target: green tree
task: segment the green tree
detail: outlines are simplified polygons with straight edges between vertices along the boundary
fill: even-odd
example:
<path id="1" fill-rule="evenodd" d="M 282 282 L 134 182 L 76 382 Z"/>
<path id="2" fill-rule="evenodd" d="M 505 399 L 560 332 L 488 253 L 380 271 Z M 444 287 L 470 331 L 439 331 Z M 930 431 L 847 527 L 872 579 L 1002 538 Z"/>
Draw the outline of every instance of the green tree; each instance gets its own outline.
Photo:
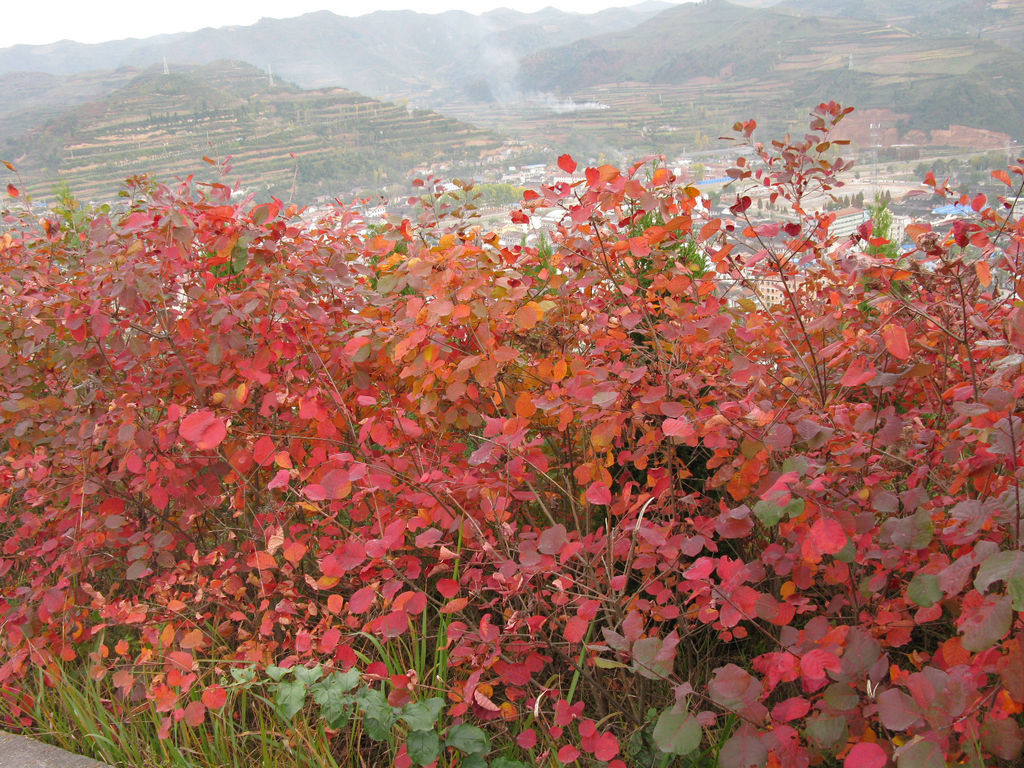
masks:
<path id="1" fill-rule="evenodd" d="M 888 208 L 888 201 L 883 195 L 876 195 L 874 204 L 868 208 L 872 221 L 872 238 L 880 238 L 886 240 L 885 244 L 868 247 L 867 252 L 872 255 L 880 255 L 896 260 L 900 254 L 899 244 L 893 241 L 893 217 L 891 212 Z"/>

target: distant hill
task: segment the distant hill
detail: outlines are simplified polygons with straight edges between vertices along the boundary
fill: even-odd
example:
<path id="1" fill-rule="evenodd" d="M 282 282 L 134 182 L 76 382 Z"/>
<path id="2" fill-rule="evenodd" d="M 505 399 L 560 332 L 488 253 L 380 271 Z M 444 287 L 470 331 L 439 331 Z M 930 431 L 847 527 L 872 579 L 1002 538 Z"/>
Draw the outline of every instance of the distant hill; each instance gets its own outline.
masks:
<path id="1" fill-rule="evenodd" d="M 304 90 L 275 78 L 274 84 L 262 71 L 242 62 L 219 62 L 202 66 L 174 67 L 166 75 L 161 67 L 117 71 L 104 82 L 117 87 L 99 98 L 88 100 L 0 144 L 0 157 L 13 159 L 35 193 L 47 193 L 57 182 L 67 182 L 78 195 L 104 198 L 112 196 L 122 178 L 145 173 L 164 180 L 193 173 L 212 175 L 201 157 L 232 158 L 232 179 L 240 177 L 247 186 L 264 188 L 287 200 L 292 193 L 306 201 L 318 195 L 348 195 L 361 190 L 378 190 L 390 181 L 404 181 L 411 169 L 424 164 L 480 164 L 482 156 L 499 148 L 502 142 L 492 134 L 429 111 L 383 102 L 340 88 Z M 98 86 L 88 78 L 72 78 L 80 94 Z"/>
<path id="2" fill-rule="evenodd" d="M 772 104 L 809 105 L 823 99 L 835 99 L 863 108 L 889 109 L 911 115 L 918 129 L 946 128 L 953 123 L 1024 137 L 1024 55 L 992 40 L 960 33 L 973 17 L 967 8 L 974 0 L 914 0 L 904 3 L 862 0 L 793 0 L 788 7 L 752 8 L 717 0 L 701 2 L 676 6 L 628 30 L 594 37 L 527 55 L 518 68 L 524 82 L 578 99 L 587 98 L 600 86 L 614 93 L 624 82 L 649 84 L 653 87 L 697 85 L 736 104 L 765 117 L 782 119 Z M 999 13 L 1007 23 L 1024 23 L 1024 2 L 1006 0 L 1002 3 L 982 3 L 992 14 Z M 946 27 L 958 30 L 938 37 L 934 16 L 947 10 Z M 896 9 L 887 16 L 880 13 L 882 8 Z"/>
<path id="3" fill-rule="evenodd" d="M 193 32 L 88 45 L 69 41 L 37 46 L 17 46 L 0 49 L 0 72 L 34 71 L 52 74 L 72 74 L 123 67 L 146 67 L 164 61 L 203 64 L 222 59 L 245 61 L 306 88 L 338 86 L 379 98 L 406 98 L 421 106 L 436 105 L 467 92 L 490 99 L 510 98 L 518 59 L 526 53 L 598 34 L 627 29 L 671 6 L 667 3 L 651 0 L 638 6 L 608 9 L 592 14 L 569 13 L 550 8 L 529 14 L 501 8 L 478 16 L 460 11 L 426 15 L 409 11 L 381 11 L 357 17 L 346 17 L 323 11 L 285 19 L 263 19 L 254 25 L 204 29 Z"/>

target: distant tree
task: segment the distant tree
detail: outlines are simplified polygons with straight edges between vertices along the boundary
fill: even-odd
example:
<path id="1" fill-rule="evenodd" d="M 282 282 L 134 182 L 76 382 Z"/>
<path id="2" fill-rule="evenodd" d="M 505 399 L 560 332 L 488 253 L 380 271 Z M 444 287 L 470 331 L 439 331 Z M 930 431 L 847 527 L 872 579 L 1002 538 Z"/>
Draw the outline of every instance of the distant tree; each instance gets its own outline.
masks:
<path id="1" fill-rule="evenodd" d="M 883 195 L 876 195 L 874 204 L 870 206 L 869 211 L 872 222 L 872 238 L 886 239 L 887 243 L 879 245 L 872 245 L 867 248 L 867 253 L 874 255 L 880 255 L 896 260 L 900 254 L 899 243 L 893 241 L 893 234 L 892 230 L 893 220 L 892 212 L 887 208 L 889 200 Z"/>

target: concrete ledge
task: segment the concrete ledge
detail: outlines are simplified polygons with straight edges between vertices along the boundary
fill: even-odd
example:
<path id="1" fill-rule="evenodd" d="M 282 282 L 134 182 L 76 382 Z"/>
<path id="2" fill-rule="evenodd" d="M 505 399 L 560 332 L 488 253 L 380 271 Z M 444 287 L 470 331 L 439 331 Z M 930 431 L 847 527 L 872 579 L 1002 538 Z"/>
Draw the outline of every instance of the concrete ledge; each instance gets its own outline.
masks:
<path id="1" fill-rule="evenodd" d="M 33 739 L 0 731 L 0 768 L 110 768 L 110 766 L 82 756 L 73 754 L 59 748 L 41 743 Z"/>

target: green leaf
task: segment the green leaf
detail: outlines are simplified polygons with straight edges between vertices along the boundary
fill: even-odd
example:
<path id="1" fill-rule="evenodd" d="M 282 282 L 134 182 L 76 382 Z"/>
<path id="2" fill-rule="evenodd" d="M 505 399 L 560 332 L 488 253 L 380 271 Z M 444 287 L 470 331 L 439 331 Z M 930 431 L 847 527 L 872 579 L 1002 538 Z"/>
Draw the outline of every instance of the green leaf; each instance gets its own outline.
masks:
<path id="1" fill-rule="evenodd" d="M 231 667 L 229 671 L 232 677 L 238 684 L 245 685 L 250 683 L 255 679 L 256 671 L 255 665 L 251 665 L 244 667 Z"/>
<path id="2" fill-rule="evenodd" d="M 308 686 L 313 684 L 319 680 L 322 674 L 322 667 L 318 664 L 311 668 L 299 667 L 294 668 L 295 679 Z"/>
<path id="3" fill-rule="evenodd" d="M 348 724 L 355 701 L 354 697 L 346 693 L 343 685 L 339 685 L 334 678 L 342 673 L 336 672 L 313 686 L 312 690 L 313 698 L 320 707 L 322 715 L 329 727 L 333 729 L 339 729 L 344 727 Z"/>
<path id="4" fill-rule="evenodd" d="M 624 668 L 628 665 L 618 661 L 601 657 L 595 657 L 593 662 L 596 667 L 604 669 L 611 669 Z"/>
<path id="5" fill-rule="evenodd" d="M 516 760 L 512 760 L 504 757 L 500 757 L 490 762 L 490 768 L 529 768 L 526 764 Z"/>
<path id="6" fill-rule="evenodd" d="M 361 673 L 354 667 L 342 672 L 334 671 L 327 679 L 332 686 L 339 688 L 343 692 L 348 692 L 354 689 L 359 683 L 361 678 Z"/>
<path id="7" fill-rule="evenodd" d="M 449 728 L 446 739 L 446 744 L 463 752 L 471 754 L 486 754 L 490 749 L 489 738 L 484 731 L 474 725 L 460 724 Z"/>
<path id="8" fill-rule="evenodd" d="M 940 601 L 943 595 L 937 575 L 918 572 L 914 576 L 908 586 L 907 592 L 908 598 L 920 607 L 929 607 Z"/>
<path id="9" fill-rule="evenodd" d="M 791 519 L 803 513 L 806 504 L 802 498 L 794 498 L 784 505 L 780 505 L 771 500 L 763 498 L 754 504 L 753 512 L 766 527 L 775 527 L 784 516 Z"/>
<path id="10" fill-rule="evenodd" d="M 827 704 L 834 709 L 841 712 L 849 711 L 855 709 L 860 702 L 860 695 L 853 687 L 846 683 L 837 682 L 828 686 L 824 693 L 824 699 Z"/>
<path id="11" fill-rule="evenodd" d="M 437 733 L 432 730 L 414 730 L 409 733 L 406 744 L 409 757 L 415 763 L 421 766 L 426 766 L 434 762 L 440 756 L 440 741 Z"/>
<path id="12" fill-rule="evenodd" d="M 856 546 L 852 540 L 848 540 L 844 547 L 839 552 L 835 553 L 834 558 L 838 561 L 846 563 L 852 563 L 856 558 L 857 551 Z"/>
<path id="13" fill-rule="evenodd" d="M 657 658 L 663 647 L 663 642 L 661 638 L 641 638 L 634 643 L 632 649 L 632 669 L 644 677 L 655 680 L 666 679 L 672 675 L 672 666 L 665 661 Z"/>
<path id="14" fill-rule="evenodd" d="M 845 736 L 847 727 L 846 718 L 839 716 L 819 715 L 808 718 L 806 726 L 806 732 L 819 747 L 827 748 L 839 742 Z"/>
<path id="15" fill-rule="evenodd" d="M 458 763 L 459 768 L 487 768 L 487 762 L 481 754 L 472 753 L 474 754 L 469 754 Z"/>
<path id="16" fill-rule="evenodd" d="M 767 527 L 774 527 L 780 522 L 784 514 L 784 508 L 766 499 L 760 499 L 754 506 L 752 510 L 761 523 Z"/>
<path id="17" fill-rule="evenodd" d="M 280 680 L 291 670 L 284 668 L 273 665 L 269 665 L 266 669 L 267 676 L 276 682 Z"/>
<path id="18" fill-rule="evenodd" d="M 1020 611 L 1024 609 L 1024 552 L 1016 551 L 1003 551 L 986 558 L 979 570 L 974 582 L 975 588 L 980 592 L 984 594 L 995 581 L 1005 581 L 1007 588 L 1007 593 L 1011 596 L 1014 610 Z"/>
<path id="19" fill-rule="evenodd" d="M 383 692 L 375 689 L 361 689 L 355 696 L 363 713 L 363 727 L 368 736 L 375 741 L 382 741 L 388 738 L 395 721 L 394 711 L 388 702 Z"/>
<path id="20" fill-rule="evenodd" d="M 413 731 L 430 731 L 434 729 L 439 715 L 444 706 L 444 700 L 441 696 L 431 698 L 407 704 L 402 711 L 401 717 Z"/>
<path id="21" fill-rule="evenodd" d="M 804 456 L 799 455 L 789 457 L 783 462 L 782 473 L 796 472 L 802 477 L 808 473 L 810 466 L 809 460 Z"/>
<path id="22" fill-rule="evenodd" d="M 1018 573 L 1009 578 L 1007 586 L 1007 593 L 1012 602 L 1012 606 L 1015 611 L 1020 611 L 1024 612 L 1024 573 Z"/>
<path id="23" fill-rule="evenodd" d="M 286 722 L 290 722 L 293 718 L 304 705 L 306 694 L 306 685 L 298 680 L 289 682 L 279 682 L 276 687 L 276 693 L 274 702 L 276 711 Z"/>
<path id="24" fill-rule="evenodd" d="M 962 621 L 960 627 L 963 637 L 962 642 L 964 649 L 976 653 L 983 651 L 993 646 L 1009 631 L 1013 621 L 1013 610 L 1010 596 L 1004 596 L 978 608 L 966 616 Z"/>
<path id="25" fill-rule="evenodd" d="M 659 717 L 654 729 L 653 736 L 654 743 L 660 751 L 671 754 L 684 755 L 691 753 L 699 747 L 702 739 L 702 729 L 698 722 L 691 714 L 674 712 L 666 709 Z"/>
<path id="26" fill-rule="evenodd" d="M 768 756 L 768 749 L 764 746 L 756 729 L 747 723 L 743 723 L 720 748 L 718 758 L 718 768 L 748 768 L 752 766 L 764 766 Z"/>
<path id="27" fill-rule="evenodd" d="M 939 745 L 933 742 L 924 740 L 919 738 L 899 748 L 896 753 L 896 761 L 898 768 L 948 768 Z"/>
<path id="28" fill-rule="evenodd" d="M 233 247 L 231 254 L 231 274 L 238 274 L 244 269 L 248 262 L 249 256 L 248 247 L 240 241 Z"/>

